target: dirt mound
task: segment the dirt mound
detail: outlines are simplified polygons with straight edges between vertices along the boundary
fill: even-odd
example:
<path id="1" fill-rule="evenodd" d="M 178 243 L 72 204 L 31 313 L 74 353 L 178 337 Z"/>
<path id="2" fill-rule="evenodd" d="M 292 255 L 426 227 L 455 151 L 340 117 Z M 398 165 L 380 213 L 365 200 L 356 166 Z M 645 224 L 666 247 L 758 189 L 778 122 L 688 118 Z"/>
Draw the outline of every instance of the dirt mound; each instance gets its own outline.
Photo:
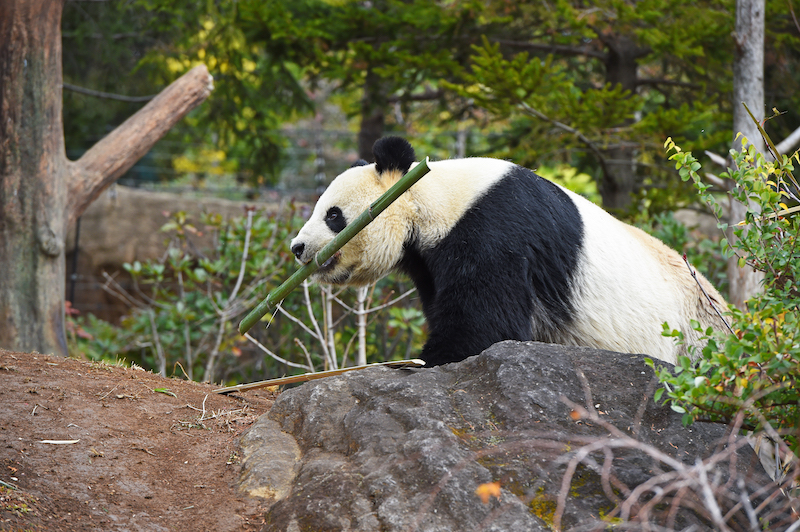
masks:
<path id="1" fill-rule="evenodd" d="M 0 531 L 15 530 L 78 531 L 257 530 L 263 522 L 259 500 L 247 498 L 236 491 L 235 484 L 240 471 L 236 437 L 272 405 L 273 394 L 262 389 L 229 397 L 212 394 L 213 386 L 162 377 L 140 370 L 43 355 L 0 351 Z"/>

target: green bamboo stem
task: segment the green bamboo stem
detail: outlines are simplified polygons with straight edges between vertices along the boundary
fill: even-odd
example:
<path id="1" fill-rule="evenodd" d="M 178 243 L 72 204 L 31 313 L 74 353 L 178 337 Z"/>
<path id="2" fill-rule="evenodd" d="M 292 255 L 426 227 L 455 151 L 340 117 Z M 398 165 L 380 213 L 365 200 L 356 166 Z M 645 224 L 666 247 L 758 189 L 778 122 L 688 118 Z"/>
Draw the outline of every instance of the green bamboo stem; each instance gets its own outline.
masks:
<path id="1" fill-rule="evenodd" d="M 359 232 L 371 222 L 403 193 L 421 178 L 430 171 L 426 157 L 376 200 L 365 211 L 349 224 L 332 240 L 317 253 L 314 258 L 298 270 L 256 306 L 239 324 L 239 331 L 242 335 L 247 332 L 268 312 L 269 308 L 280 302 L 295 288 L 313 273 Z"/>

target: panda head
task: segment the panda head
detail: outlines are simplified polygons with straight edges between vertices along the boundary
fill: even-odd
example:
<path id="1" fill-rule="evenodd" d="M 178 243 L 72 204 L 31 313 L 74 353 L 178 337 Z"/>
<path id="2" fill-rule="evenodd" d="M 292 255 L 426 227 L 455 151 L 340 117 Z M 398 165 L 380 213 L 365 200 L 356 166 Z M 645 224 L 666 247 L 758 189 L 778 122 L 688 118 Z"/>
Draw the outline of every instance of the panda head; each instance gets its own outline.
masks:
<path id="1" fill-rule="evenodd" d="M 300 263 L 307 263 L 340 232 L 404 175 L 415 161 L 414 150 L 406 140 L 398 137 L 385 137 L 377 141 L 372 149 L 376 162 L 370 165 L 362 160 L 335 178 L 319 199 L 309 219 L 290 243 L 291 249 Z M 389 273 L 402 258 L 404 244 L 411 236 L 414 211 L 413 205 L 405 193 L 378 216 L 319 268 L 312 276 L 313 281 L 329 284 L 361 286 L 375 282 Z"/>

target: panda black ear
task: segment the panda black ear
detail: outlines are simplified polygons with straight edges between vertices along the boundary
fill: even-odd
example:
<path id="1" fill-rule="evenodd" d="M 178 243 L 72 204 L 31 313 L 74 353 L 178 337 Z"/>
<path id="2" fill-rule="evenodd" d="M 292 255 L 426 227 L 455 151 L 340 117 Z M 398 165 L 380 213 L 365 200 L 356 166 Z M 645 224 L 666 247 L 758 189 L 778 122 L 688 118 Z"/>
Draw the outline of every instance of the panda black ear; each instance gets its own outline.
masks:
<path id="1" fill-rule="evenodd" d="M 373 146 L 373 153 L 376 163 L 376 171 L 380 174 L 389 170 L 400 170 L 404 175 L 416 159 L 414 150 L 408 141 L 400 137 L 390 136 L 377 140 Z"/>
<path id="2" fill-rule="evenodd" d="M 357 159 L 351 166 L 351 168 L 360 166 L 364 166 L 369 164 L 366 160 L 362 159 Z"/>

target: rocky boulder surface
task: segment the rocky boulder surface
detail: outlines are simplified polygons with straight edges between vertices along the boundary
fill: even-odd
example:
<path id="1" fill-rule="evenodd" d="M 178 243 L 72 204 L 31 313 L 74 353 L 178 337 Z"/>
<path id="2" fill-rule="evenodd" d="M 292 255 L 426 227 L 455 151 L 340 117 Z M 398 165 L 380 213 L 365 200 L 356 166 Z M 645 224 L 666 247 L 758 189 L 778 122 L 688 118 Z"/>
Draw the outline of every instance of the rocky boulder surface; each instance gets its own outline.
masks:
<path id="1" fill-rule="evenodd" d="M 740 496 L 769 483 L 751 449 L 722 426 L 709 424 L 681 425 L 681 415 L 652 401 L 657 381 L 641 356 L 529 342 L 507 341 L 462 362 L 429 369 L 404 370 L 376 368 L 311 382 L 283 392 L 269 413 L 261 417 L 240 440 L 243 462 L 241 489 L 268 502 L 264 531 L 428 531 L 491 530 L 496 531 L 601 530 L 630 515 L 677 530 L 693 526 L 695 530 L 719 529 L 719 518 L 734 528 L 738 519 L 749 530 L 745 510 L 733 508 Z M 703 465 L 697 461 L 716 454 L 715 463 Z M 779 519 L 761 512 L 758 518 Z M 709 505 L 709 493 L 717 502 Z"/>

